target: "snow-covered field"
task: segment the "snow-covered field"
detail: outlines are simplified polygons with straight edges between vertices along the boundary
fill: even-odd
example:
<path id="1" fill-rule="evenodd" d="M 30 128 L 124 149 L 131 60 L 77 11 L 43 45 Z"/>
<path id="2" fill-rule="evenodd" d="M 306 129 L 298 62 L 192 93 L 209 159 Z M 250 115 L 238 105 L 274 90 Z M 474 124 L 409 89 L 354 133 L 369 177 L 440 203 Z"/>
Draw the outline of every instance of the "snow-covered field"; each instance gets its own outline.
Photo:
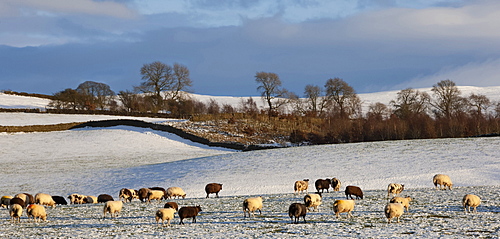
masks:
<path id="1" fill-rule="evenodd" d="M 133 202 L 125 206 L 119 218 L 102 220 L 102 205 L 71 205 L 48 208 L 48 222 L 36 223 L 28 222 L 25 214 L 20 224 L 11 224 L 7 209 L 0 209 L 0 238 L 32 237 L 39 238 L 90 237 L 201 238 L 294 238 L 298 237 L 317 238 L 349 237 L 368 238 L 456 238 L 471 237 L 494 238 L 500 236 L 500 172 L 499 137 L 483 138 L 393 141 L 313 146 L 244 152 L 240 152 L 219 148 L 211 148 L 184 140 L 172 134 L 134 127 L 110 127 L 39 133 L 0 133 L 0 173 L 2 177 L 0 195 L 11 195 L 23 192 L 34 194 L 39 192 L 65 196 L 75 192 L 88 195 L 110 194 L 117 198 L 120 188 L 162 187 L 179 186 L 187 192 L 187 199 L 174 199 L 182 206 L 201 205 L 203 210 L 195 224 L 178 225 L 179 219 L 175 218 L 171 227 L 159 227 L 154 224 L 154 211 L 164 204 Z M 342 191 L 346 185 L 358 185 L 365 191 L 365 199 L 357 200 L 353 219 L 335 219 L 331 207 L 333 201 L 344 197 L 342 192 L 325 193 L 320 211 L 307 213 L 308 223 L 291 224 L 287 212 L 290 203 L 301 202 L 303 195 L 293 195 L 293 181 L 309 178 L 313 183 L 316 179 L 336 177 L 342 181 Z M 406 184 L 403 194 L 413 197 L 409 213 L 403 215 L 401 223 L 387 225 L 382 209 L 387 201 L 385 188 L 390 182 Z M 44 119 L 38 114 L 0 113 L 0 125 L 15 125 L 60 123 L 69 121 L 78 122 L 100 118 L 83 119 L 78 116 L 52 115 Z M 261 195 L 265 198 L 263 213 L 254 218 L 243 218 L 241 204 L 245 197 Z M 460 206 L 462 197 L 469 192 L 484 199 L 476 214 L 465 214 Z M 438 191 L 433 188 L 432 176 L 437 173 L 449 174 L 454 183 L 454 191 Z M 204 186 L 212 182 L 224 183 L 220 198 L 205 199 Z M 150 122 L 164 121 L 169 119 L 143 119 Z"/>

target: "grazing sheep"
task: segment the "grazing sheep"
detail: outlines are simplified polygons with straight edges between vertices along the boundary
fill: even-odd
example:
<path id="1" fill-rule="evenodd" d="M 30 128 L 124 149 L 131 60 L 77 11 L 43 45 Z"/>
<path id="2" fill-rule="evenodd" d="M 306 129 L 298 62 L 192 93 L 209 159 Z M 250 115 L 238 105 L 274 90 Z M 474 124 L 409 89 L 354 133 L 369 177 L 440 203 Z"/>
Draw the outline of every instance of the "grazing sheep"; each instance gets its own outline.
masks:
<path id="1" fill-rule="evenodd" d="M 145 202 L 148 197 L 148 192 L 149 194 L 150 189 L 146 188 L 141 188 L 140 190 L 139 188 L 138 195 L 139 199 L 141 202 Z"/>
<path id="2" fill-rule="evenodd" d="M 387 190 L 388 194 L 387 197 L 390 197 L 391 195 L 396 196 L 401 193 L 404 189 L 404 185 L 403 184 L 391 183 L 388 186 Z"/>
<path id="3" fill-rule="evenodd" d="M 209 194 L 214 193 L 215 193 L 217 198 L 219 198 L 218 192 L 219 193 L 222 189 L 222 185 L 224 184 L 214 183 L 210 183 L 205 186 L 205 191 L 207 195 L 206 198 L 209 198 Z"/>
<path id="4" fill-rule="evenodd" d="M 148 201 L 150 204 L 151 200 L 158 200 L 158 203 L 160 203 L 162 198 L 164 197 L 164 192 L 159 190 L 150 190 L 148 193 Z"/>
<path id="5" fill-rule="evenodd" d="M 66 205 L 68 204 L 64 197 L 60 196 L 52 196 L 52 198 L 55 202 L 57 204 L 62 205 Z"/>
<path id="6" fill-rule="evenodd" d="M 477 212 L 476 207 L 480 205 L 481 204 L 481 200 L 480 197 L 477 196 L 472 194 L 468 194 L 463 197 L 463 206 L 466 213 L 469 212 L 469 213 L 471 212 L 470 207 L 474 208 L 473 209 L 474 214 L 475 213 Z"/>
<path id="7" fill-rule="evenodd" d="M 26 205 L 31 204 L 35 204 L 34 199 L 32 195 L 27 193 L 19 193 L 14 196 L 14 198 L 18 198 L 22 199 L 25 203 Z"/>
<path id="8" fill-rule="evenodd" d="M 20 222 L 20 217 L 22 216 L 23 210 L 22 206 L 18 204 L 13 204 L 9 209 L 9 214 L 13 222 Z"/>
<path id="9" fill-rule="evenodd" d="M 410 201 L 412 201 L 412 198 L 409 196 L 405 197 L 393 197 L 390 201 L 390 203 L 399 203 L 403 205 L 403 206 L 406 210 L 408 213 L 409 209 Z"/>
<path id="10" fill-rule="evenodd" d="M 83 201 L 83 203 L 98 203 L 98 197 L 92 196 L 84 196 Z"/>
<path id="11" fill-rule="evenodd" d="M 163 199 L 167 199 L 166 194 L 167 193 L 165 189 L 166 188 L 160 187 L 151 187 L 148 189 L 153 190 L 162 191 L 164 195 L 163 198 Z"/>
<path id="12" fill-rule="evenodd" d="M 176 197 L 180 198 L 181 197 L 184 199 L 186 195 L 182 188 L 178 187 L 169 187 L 166 191 L 166 196 L 168 199 L 172 198 L 176 198 Z"/>
<path id="13" fill-rule="evenodd" d="M 399 223 L 400 222 L 399 218 L 401 217 L 404 212 L 404 209 L 402 204 L 400 203 L 388 203 L 385 207 L 384 211 L 389 223 L 391 223 L 391 219 L 393 218 L 397 218 L 397 222 Z"/>
<path id="14" fill-rule="evenodd" d="M 341 184 L 340 180 L 336 178 L 332 178 L 331 181 L 331 185 L 334 191 L 340 191 Z"/>
<path id="15" fill-rule="evenodd" d="M 321 194 L 307 194 L 306 196 L 305 194 L 304 201 L 305 205 L 308 210 L 312 207 L 314 208 L 314 211 L 319 211 L 318 207 L 321 205 L 322 201 L 322 199 Z"/>
<path id="16" fill-rule="evenodd" d="M 440 174 L 436 174 L 433 178 L 433 184 L 434 184 L 436 189 L 438 189 L 438 186 L 436 185 L 439 185 L 439 189 L 446 190 L 447 188 L 450 190 L 452 190 L 453 183 L 448 175 Z"/>
<path id="17" fill-rule="evenodd" d="M 178 204 L 175 202 L 167 202 L 166 204 L 165 202 L 164 208 L 172 208 L 176 210 L 177 212 L 179 207 Z"/>
<path id="18" fill-rule="evenodd" d="M 84 198 L 87 196 L 83 195 L 82 195 L 74 193 L 75 194 L 70 194 L 68 197 L 69 201 L 70 199 L 70 204 L 83 204 L 84 202 Z"/>
<path id="19" fill-rule="evenodd" d="M 349 196 L 352 200 L 353 199 L 352 195 L 356 196 L 356 199 L 363 199 L 363 193 L 361 189 L 359 187 L 355 186 L 347 186 L 345 190 L 346 199 L 349 199 Z"/>
<path id="20" fill-rule="evenodd" d="M 155 214 L 155 219 L 158 225 L 160 219 L 162 222 L 162 226 L 164 226 L 164 221 L 167 220 L 168 224 L 169 225 L 170 225 L 170 221 L 174 218 L 174 214 L 176 210 L 172 208 L 161 208 L 163 209 L 158 209 L 156 213 Z"/>
<path id="21" fill-rule="evenodd" d="M 109 212 L 112 218 L 113 217 L 117 217 L 120 213 L 122 209 L 123 205 L 123 202 L 121 201 L 106 201 L 104 205 L 103 212 L 103 218 L 105 218 L 107 212 Z"/>
<path id="22" fill-rule="evenodd" d="M 251 217 L 250 212 L 253 216 L 256 210 L 260 210 L 259 211 L 262 215 L 261 210 L 263 207 L 263 202 L 262 204 L 263 199 L 262 196 L 258 196 L 260 197 L 249 198 L 244 200 L 243 205 L 244 217 L 246 217 L 246 214 L 248 210 L 248 216 Z"/>
<path id="23" fill-rule="evenodd" d="M 111 195 L 105 194 L 100 194 L 97 198 L 97 202 L 100 203 L 104 203 L 108 201 L 114 201 L 113 197 Z"/>
<path id="24" fill-rule="evenodd" d="M 48 206 L 50 206 L 54 208 L 56 207 L 56 202 L 53 200 L 51 195 L 43 193 L 37 193 L 35 196 L 35 203 L 38 204 Z"/>
<path id="25" fill-rule="evenodd" d="M 11 199 L 10 200 L 10 204 L 11 206 L 15 204 L 17 204 L 21 206 L 22 208 L 26 208 L 26 203 L 20 198 L 13 198 Z"/>
<path id="26" fill-rule="evenodd" d="M 333 209 L 336 216 L 336 218 L 341 218 L 340 213 L 347 213 L 347 217 L 349 218 L 352 217 L 352 213 L 351 213 L 354 209 L 355 201 L 353 200 L 336 200 L 333 205 Z"/>
<path id="27" fill-rule="evenodd" d="M 323 193 L 325 189 L 328 193 L 329 188 L 331 184 L 331 180 L 329 179 L 319 179 L 315 181 L 315 186 L 318 193 L 320 192 L 319 190 L 321 189 L 321 193 Z"/>
<path id="28" fill-rule="evenodd" d="M 6 208 L 9 207 L 10 203 L 10 200 L 14 197 L 10 196 L 2 196 L 0 201 L 0 205 L 2 208 Z"/>
<path id="29" fill-rule="evenodd" d="M 184 207 L 180 208 L 178 214 L 180 219 L 180 223 L 178 224 L 184 224 L 183 221 L 184 218 L 193 218 L 191 223 L 195 223 L 196 221 L 196 217 L 200 211 L 202 211 L 201 207 L 198 205 L 199 206 Z"/>
<path id="30" fill-rule="evenodd" d="M 122 188 L 119 193 L 119 199 L 125 202 L 131 202 L 136 196 L 136 191 L 133 189 Z"/>
<path id="31" fill-rule="evenodd" d="M 36 222 L 40 222 L 41 220 L 46 221 L 46 219 L 47 215 L 44 207 L 40 205 L 34 204 L 32 204 L 27 207 L 27 211 L 28 219 L 28 221 L 30 217 L 33 217 L 33 221 Z"/>
<path id="32" fill-rule="evenodd" d="M 292 223 L 298 223 L 300 217 L 303 217 L 304 223 L 306 223 L 306 221 L 305 217 L 308 211 L 306 205 L 299 203 L 292 203 L 289 207 L 289 215 L 292 221 Z"/>
<path id="33" fill-rule="evenodd" d="M 303 179 L 305 180 L 300 180 L 295 182 L 294 185 L 294 192 L 298 194 L 302 193 L 304 190 L 306 194 L 308 193 L 308 189 L 309 179 Z"/>

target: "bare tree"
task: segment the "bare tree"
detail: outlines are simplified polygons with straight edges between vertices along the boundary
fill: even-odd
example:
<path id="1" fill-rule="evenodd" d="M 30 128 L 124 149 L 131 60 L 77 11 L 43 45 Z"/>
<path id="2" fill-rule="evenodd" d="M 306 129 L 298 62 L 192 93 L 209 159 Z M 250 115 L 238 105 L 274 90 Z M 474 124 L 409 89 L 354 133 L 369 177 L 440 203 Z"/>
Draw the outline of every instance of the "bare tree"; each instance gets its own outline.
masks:
<path id="1" fill-rule="evenodd" d="M 304 92 L 305 98 L 307 98 L 307 102 L 308 108 L 312 113 L 316 115 L 318 111 L 318 101 L 321 96 L 321 92 L 322 92 L 320 87 L 315 85 L 306 85 Z"/>
<path id="2" fill-rule="evenodd" d="M 80 104 L 82 96 L 75 90 L 70 88 L 65 89 L 65 90 L 58 92 L 53 95 L 54 99 L 49 102 L 49 107 L 53 107 L 57 109 L 74 109 L 72 110 L 80 109 L 82 108 Z"/>
<path id="3" fill-rule="evenodd" d="M 258 84 L 257 90 L 261 92 L 262 99 L 267 103 L 268 107 L 268 114 L 271 115 L 277 108 L 286 103 L 286 100 L 282 98 L 288 94 L 287 90 L 282 88 L 282 83 L 278 75 L 274 73 L 262 72 L 256 72 L 255 79 Z"/>
<path id="4" fill-rule="evenodd" d="M 402 90 L 398 92 L 396 100 L 392 100 L 390 103 L 394 108 L 394 114 L 398 116 L 399 118 L 403 119 L 407 119 L 414 115 L 426 113 L 428 109 L 430 102 L 430 97 L 427 93 L 416 90 L 411 88 L 407 88 Z"/>
<path id="5" fill-rule="evenodd" d="M 388 107 L 384 104 L 380 102 L 375 102 L 377 103 L 370 104 L 368 114 L 367 112 L 368 117 L 372 117 L 378 120 L 382 120 L 388 118 L 390 111 Z"/>
<path id="6" fill-rule="evenodd" d="M 479 116 L 483 115 L 483 111 L 486 112 L 491 103 L 489 99 L 487 96 L 479 94 L 477 95 L 473 93 L 469 96 L 469 101 L 468 101 L 470 105 L 474 110 L 474 114 L 476 114 Z"/>
<path id="7" fill-rule="evenodd" d="M 107 105 L 108 107 L 112 99 L 115 94 L 111 89 L 109 85 L 102 83 L 91 81 L 85 81 L 78 86 L 76 90 L 84 97 L 85 101 L 85 107 L 88 109 L 100 108 L 98 109 L 104 110 Z"/>
<path id="8" fill-rule="evenodd" d="M 151 102 L 153 106 L 155 111 L 163 110 L 163 104 L 164 99 L 161 92 L 168 91 L 173 83 L 173 71 L 172 67 L 168 65 L 158 61 L 148 64 L 144 64 L 140 71 L 141 73 L 143 82 L 135 89 L 146 94 L 150 96 Z"/>
<path id="9" fill-rule="evenodd" d="M 464 102 L 463 98 L 460 95 L 461 93 L 454 82 L 450 80 L 443 80 L 434 85 L 433 86 L 432 90 L 434 94 L 435 100 L 432 104 L 436 109 L 436 114 L 439 116 L 443 116 L 447 118 L 451 117 L 453 113 L 463 110 Z"/>
<path id="10" fill-rule="evenodd" d="M 124 91 L 120 91 L 118 94 L 119 99 L 122 104 L 124 109 L 128 112 L 129 112 L 133 111 L 134 107 L 134 103 L 135 105 L 137 102 L 138 95 L 128 90 Z"/>
<path id="11" fill-rule="evenodd" d="M 241 110 L 240 111 L 244 113 L 252 114 L 253 115 L 258 113 L 258 108 L 256 103 L 251 96 L 247 100 L 241 99 L 240 106 Z"/>
<path id="12" fill-rule="evenodd" d="M 352 87 L 348 85 L 345 81 L 339 78 L 336 78 L 327 80 L 325 87 L 325 96 L 328 102 L 332 108 L 334 114 L 339 116 L 342 118 L 348 118 L 354 115 L 359 113 L 361 101 Z"/>
<path id="13" fill-rule="evenodd" d="M 189 89 L 187 88 L 192 86 L 192 81 L 190 78 L 190 74 L 189 69 L 185 66 L 178 63 L 175 63 L 173 67 L 174 77 L 172 84 L 168 92 L 170 96 L 169 98 L 173 100 L 178 100 L 182 97 L 181 93 L 188 90 Z"/>

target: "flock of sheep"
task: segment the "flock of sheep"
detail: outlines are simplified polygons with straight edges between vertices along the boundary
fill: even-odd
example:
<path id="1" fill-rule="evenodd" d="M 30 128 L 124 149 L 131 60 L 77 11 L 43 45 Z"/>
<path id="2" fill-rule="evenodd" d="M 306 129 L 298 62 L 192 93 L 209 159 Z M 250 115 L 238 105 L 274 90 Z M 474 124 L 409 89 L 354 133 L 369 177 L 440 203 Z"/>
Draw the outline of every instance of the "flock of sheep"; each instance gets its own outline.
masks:
<path id="1" fill-rule="evenodd" d="M 103 219 L 108 212 L 112 217 L 117 217 L 120 213 L 124 203 L 137 199 L 143 202 L 154 200 L 160 201 L 175 198 L 185 198 L 186 194 L 180 187 L 171 187 L 166 189 L 159 187 L 143 188 L 138 190 L 122 188 L 119 193 L 119 200 L 115 201 L 112 196 L 103 193 L 97 197 L 77 194 L 67 196 L 71 204 L 104 203 L 103 210 Z M 25 209 L 29 219 L 33 217 L 33 222 L 46 221 L 47 214 L 44 206 L 54 207 L 58 204 L 67 204 L 66 198 L 59 196 L 53 196 L 38 192 L 34 197 L 27 193 L 21 193 L 14 196 L 2 196 L 0 206 L 8 208 L 12 222 L 19 222 Z M 334 191 L 339 191 L 341 184 L 339 179 L 332 179 L 319 179 L 315 181 L 316 193 L 307 193 L 309 180 L 296 181 L 294 185 L 294 191 L 298 194 L 305 192 L 304 203 L 293 203 L 289 206 L 288 213 L 293 223 L 298 223 L 302 216 L 304 223 L 308 211 L 317 211 L 322 202 L 322 193 L 332 187 Z M 389 224 L 394 217 L 398 222 L 403 213 L 408 210 L 412 197 L 401 197 L 397 196 L 405 189 L 403 184 L 390 183 L 387 188 L 388 197 L 393 196 L 384 208 L 384 213 Z M 176 202 L 170 201 L 165 204 L 163 208 L 157 210 L 154 215 L 157 224 L 166 222 L 169 226 L 176 212 L 182 225 L 185 218 L 192 218 L 192 223 L 196 222 L 196 217 L 201 210 L 201 206 L 187 206 L 179 208 Z M 354 186 L 347 186 L 345 190 L 346 200 L 335 200 L 333 204 L 333 210 L 337 218 L 341 218 L 340 213 L 347 213 L 347 218 L 351 217 L 355 206 L 355 199 L 363 199 L 363 193 L 360 187 Z M 257 210 L 262 215 L 263 198 L 259 196 L 245 199 L 242 204 L 244 217 L 254 215 Z M 462 202 L 465 212 L 476 212 L 476 207 L 480 205 L 481 200 L 477 195 L 468 194 L 463 197 Z M 438 174 L 433 177 L 433 182 L 436 188 L 451 190 L 453 185 L 448 175 Z M 211 194 L 219 197 L 218 193 L 222 190 L 222 184 L 216 183 L 210 183 L 205 186 L 206 198 Z"/>

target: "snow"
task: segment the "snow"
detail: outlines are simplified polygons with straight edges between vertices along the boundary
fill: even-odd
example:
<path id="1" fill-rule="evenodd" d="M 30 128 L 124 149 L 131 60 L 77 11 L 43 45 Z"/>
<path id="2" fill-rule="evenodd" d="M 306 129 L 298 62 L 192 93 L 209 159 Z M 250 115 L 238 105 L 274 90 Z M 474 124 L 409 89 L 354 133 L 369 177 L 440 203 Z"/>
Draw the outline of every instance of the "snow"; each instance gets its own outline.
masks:
<path id="1" fill-rule="evenodd" d="M 23 215 L 21 224 L 11 224 L 6 209 L 0 209 L 0 237 L 30 237 L 44 238 L 67 237 L 133 237 L 156 238 L 173 237 L 224 238 L 230 237 L 243 238 L 253 237 L 266 238 L 327 238 L 338 237 L 409 238 L 418 237 L 427 238 L 498 237 L 500 221 L 500 157 L 498 153 L 499 137 L 479 138 L 391 141 L 296 147 L 245 152 L 209 147 L 187 141 L 169 133 L 126 126 L 94 128 L 42 133 L 0 133 L 0 173 L 2 180 L 0 192 L 3 196 L 24 192 L 35 194 L 39 192 L 65 196 L 74 193 L 96 196 L 105 193 L 117 198 L 120 188 L 162 187 L 179 186 L 187 192 L 187 199 L 174 199 L 182 206 L 201 205 L 203 210 L 195 223 L 187 220 L 185 225 L 178 225 L 177 214 L 171 227 L 158 227 L 154 222 L 154 212 L 164 204 L 133 202 L 125 205 L 122 215 L 115 219 L 102 219 L 102 204 L 58 206 L 54 209 L 47 208 L 49 222 L 31 223 Z M 323 203 L 319 212 L 309 212 L 306 218 L 309 223 L 291 224 L 287 212 L 290 203 L 302 201 L 303 195 L 293 195 L 293 183 L 308 177 L 313 183 L 316 179 L 336 177 L 342 181 L 342 190 L 348 185 L 359 185 L 365 192 L 365 199 L 357 200 L 353 219 L 336 219 L 331 208 L 333 201 L 344 197 L 342 191 L 323 194 Z M 406 184 L 403 194 L 413 197 L 409 213 L 405 213 L 400 224 L 387 224 L 382 210 L 387 200 L 386 186 L 391 182 Z M 46 124 L 73 121 L 98 120 L 102 116 L 78 116 L 37 114 L 1 113 L 0 125 Z M 264 195 L 264 207 L 262 215 L 244 219 L 240 204 L 247 196 Z M 483 201 L 476 214 L 465 214 L 461 206 L 461 198 L 468 193 L 478 194 Z M 440 191 L 433 189 L 432 176 L 438 173 L 448 174 L 454 182 L 454 191 Z M 212 182 L 224 183 L 220 198 L 205 199 L 204 186 Z M 143 119 L 150 123 L 169 119 Z M 315 191 L 311 182 L 309 192 Z"/>

